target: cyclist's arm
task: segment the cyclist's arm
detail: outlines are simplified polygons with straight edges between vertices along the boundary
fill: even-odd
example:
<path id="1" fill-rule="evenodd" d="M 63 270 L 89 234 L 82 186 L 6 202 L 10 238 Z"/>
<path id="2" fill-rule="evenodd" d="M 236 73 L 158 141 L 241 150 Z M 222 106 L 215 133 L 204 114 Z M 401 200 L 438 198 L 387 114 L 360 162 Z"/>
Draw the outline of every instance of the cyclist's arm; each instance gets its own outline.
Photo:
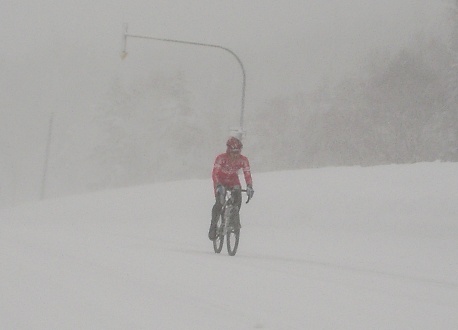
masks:
<path id="1" fill-rule="evenodd" d="M 245 181 L 247 185 L 252 185 L 252 180 L 250 166 L 248 159 L 248 158 L 245 157 L 243 161 L 243 165 L 242 169 L 244 174 Z"/>
<path id="2" fill-rule="evenodd" d="M 217 185 L 219 182 L 220 184 L 220 178 L 219 180 L 221 168 L 221 158 L 222 157 L 218 156 L 217 157 L 215 160 L 212 172 L 212 178 L 215 190 Z"/>

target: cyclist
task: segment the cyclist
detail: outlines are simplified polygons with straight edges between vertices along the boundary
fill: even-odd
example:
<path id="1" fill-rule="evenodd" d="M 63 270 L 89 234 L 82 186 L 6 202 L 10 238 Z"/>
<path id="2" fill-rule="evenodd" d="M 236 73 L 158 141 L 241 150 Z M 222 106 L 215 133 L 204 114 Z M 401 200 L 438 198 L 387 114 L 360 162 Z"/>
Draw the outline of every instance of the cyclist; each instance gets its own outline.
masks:
<path id="1" fill-rule="evenodd" d="M 212 177 L 214 188 L 214 192 L 216 201 L 212 209 L 212 217 L 208 235 L 210 240 L 214 240 L 216 237 L 216 224 L 222 208 L 221 197 L 225 197 L 226 189 L 235 190 L 233 193 L 235 203 L 238 207 L 238 210 L 240 210 L 242 200 L 241 193 L 241 186 L 238 174 L 239 170 L 242 169 L 247 187 L 247 194 L 249 198 L 253 197 L 254 191 L 252 187 L 252 180 L 248 158 L 242 155 L 241 152 L 243 145 L 241 141 L 235 137 L 230 137 L 226 144 L 227 148 L 226 152 L 217 156 L 215 160 L 212 172 Z M 238 216 L 238 226 L 240 229 L 240 220 Z"/>

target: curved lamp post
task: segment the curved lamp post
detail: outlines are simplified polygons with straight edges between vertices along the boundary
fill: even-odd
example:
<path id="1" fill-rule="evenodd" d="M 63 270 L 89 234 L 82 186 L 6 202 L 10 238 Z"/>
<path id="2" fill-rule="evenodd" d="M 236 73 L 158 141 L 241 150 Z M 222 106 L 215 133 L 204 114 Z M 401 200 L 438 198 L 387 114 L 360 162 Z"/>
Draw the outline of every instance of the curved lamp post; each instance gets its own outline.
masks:
<path id="1" fill-rule="evenodd" d="M 218 45 L 202 43 L 186 41 L 169 39 L 159 38 L 149 36 L 129 34 L 127 24 L 124 24 L 123 41 L 123 49 L 121 53 L 121 58 L 124 59 L 127 55 L 127 37 L 133 38 L 146 39 L 158 41 L 177 43 L 198 46 L 217 48 L 221 49 L 231 54 L 237 61 L 240 66 L 242 73 L 242 88 L 241 103 L 240 124 L 239 133 L 243 135 L 243 122 L 245 102 L 246 76 L 245 70 L 242 62 L 238 56 L 231 50 L 225 47 Z"/>

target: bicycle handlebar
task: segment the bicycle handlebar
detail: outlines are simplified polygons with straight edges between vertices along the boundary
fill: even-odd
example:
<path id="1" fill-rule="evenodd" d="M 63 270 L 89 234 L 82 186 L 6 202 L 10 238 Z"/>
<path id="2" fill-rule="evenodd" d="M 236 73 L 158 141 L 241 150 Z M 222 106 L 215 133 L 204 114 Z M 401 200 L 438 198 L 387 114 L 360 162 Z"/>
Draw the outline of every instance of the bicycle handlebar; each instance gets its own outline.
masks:
<path id="1" fill-rule="evenodd" d="M 244 192 L 246 193 L 248 191 L 246 189 L 242 189 L 239 191 Z M 246 202 L 246 204 L 250 201 L 251 197 L 249 196 Z M 232 192 L 234 189 L 227 189 Z"/>

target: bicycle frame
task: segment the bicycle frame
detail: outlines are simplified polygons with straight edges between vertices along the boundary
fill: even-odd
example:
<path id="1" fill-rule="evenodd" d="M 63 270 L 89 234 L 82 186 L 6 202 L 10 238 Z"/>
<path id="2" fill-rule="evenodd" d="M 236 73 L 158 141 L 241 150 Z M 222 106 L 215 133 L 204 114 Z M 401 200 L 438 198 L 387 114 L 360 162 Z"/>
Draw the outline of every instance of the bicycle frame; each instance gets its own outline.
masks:
<path id="1" fill-rule="evenodd" d="M 217 236 L 213 243 L 215 253 L 220 253 L 225 239 L 226 240 L 228 253 L 231 256 L 235 256 L 238 246 L 240 234 L 240 221 L 235 222 L 236 216 L 239 216 L 239 211 L 238 207 L 234 203 L 234 198 L 233 194 L 234 190 L 227 190 L 223 196 L 220 196 L 221 200 L 220 201 L 222 205 L 221 212 L 218 218 L 220 219 L 217 228 Z M 241 192 L 246 192 L 246 190 L 241 190 Z M 247 199 L 247 204 L 250 198 Z"/>
<path id="2" fill-rule="evenodd" d="M 223 227 L 223 234 L 226 235 L 228 231 L 232 230 L 234 218 L 235 215 L 234 212 L 240 212 L 237 208 L 237 206 L 233 205 L 234 201 L 234 199 L 232 195 L 233 190 L 226 191 L 226 193 L 225 200 L 222 207 L 222 214 L 224 226 Z"/>

